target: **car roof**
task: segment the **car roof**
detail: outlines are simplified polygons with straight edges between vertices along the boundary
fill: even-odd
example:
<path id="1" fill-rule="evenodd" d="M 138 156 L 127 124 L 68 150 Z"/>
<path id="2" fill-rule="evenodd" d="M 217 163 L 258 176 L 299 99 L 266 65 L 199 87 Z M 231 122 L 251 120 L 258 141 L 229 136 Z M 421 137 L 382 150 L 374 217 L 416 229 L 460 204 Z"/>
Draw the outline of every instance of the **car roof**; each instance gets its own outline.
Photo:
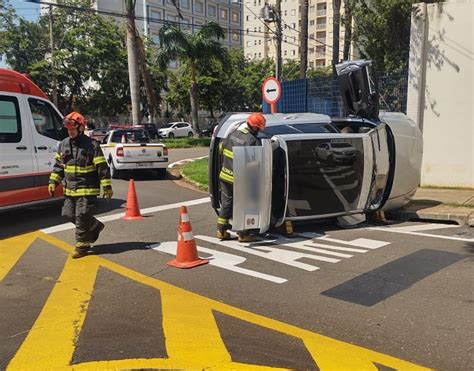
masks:
<path id="1" fill-rule="evenodd" d="M 10 69 L 4 68 L 0 68 L 0 90 L 10 92 L 27 94 L 37 96 L 46 99 L 48 98 L 40 88 L 24 75 L 20 73 Z"/>

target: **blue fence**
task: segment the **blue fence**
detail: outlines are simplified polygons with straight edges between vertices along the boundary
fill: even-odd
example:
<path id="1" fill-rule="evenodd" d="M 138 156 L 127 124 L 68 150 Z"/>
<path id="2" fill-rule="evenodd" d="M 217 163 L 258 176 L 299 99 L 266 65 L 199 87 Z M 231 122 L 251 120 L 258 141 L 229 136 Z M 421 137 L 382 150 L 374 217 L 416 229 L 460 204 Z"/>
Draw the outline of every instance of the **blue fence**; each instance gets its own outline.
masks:
<path id="1" fill-rule="evenodd" d="M 330 76 L 323 76 L 310 79 L 285 81 L 281 83 L 282 89 L 281 97 L 277 104 L 277 111 L 284 113 L 311 112 L 326 114 L 332 116 L 340 116 L 344 114 L 344 110 L 337 82 Z M 407 101 L 408 70 L 401 73 L 386 75 L 376 75 L 376 81 L 378 81 L 380 96 L 380 109 L 385 110 L 406 113 Z M 270 105 L 263 101 L 263 113 L 270 113 Z"/>

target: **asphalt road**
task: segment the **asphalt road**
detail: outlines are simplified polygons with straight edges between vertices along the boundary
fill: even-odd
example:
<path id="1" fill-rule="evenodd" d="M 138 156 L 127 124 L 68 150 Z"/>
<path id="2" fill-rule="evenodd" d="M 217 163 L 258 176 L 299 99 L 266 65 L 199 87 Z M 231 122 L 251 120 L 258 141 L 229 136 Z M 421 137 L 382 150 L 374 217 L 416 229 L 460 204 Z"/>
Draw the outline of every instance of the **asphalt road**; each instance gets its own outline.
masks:
<path id="1" fill-rule="evenodd" d="M 474 331 L 472 266 L 474 249 L 474 234 L 472 229 L 440 224 L 406 222 L 380 226 L 367 224 L 360 228 L 343 230 L 331 224 L 303 224 L 295 226 L 296 236 L 288 240 L 274 232 L 255 244 L 240 244 L 236 241 L 220 242 L 214 238 L 216 217 L 206 195 L 165 179 L 155 180 L 144 177 L 135 180 L 138 199 L 145 220 L 132 222 L 120 220 L 128 186 L 128 180 L 113 180 L 114 200 L 101 206 L 101 216 L 106 218 L 106 228 L 89 256 L 76 260 L 68 258 L 74 243 L 74 230 L 63 224 L 56 206 L 1 215 L 0 266 L 0 369 L 65 368 L 72 365 L 78 368 L 170 368 L 179 369 L 224 368 L 371 369 L 375 370 L 433 368 L 447 370 L 473 369 L 472 335 Z M 182 204 L 187 204 L 193 233 L 201 256 L 210 258 L 210 263 L 191 269 L 178 269 L 167 265 L 176 252 L 179 211 Z M 205 155 L 201 150 L 174 151 L 172 161 Z"/>

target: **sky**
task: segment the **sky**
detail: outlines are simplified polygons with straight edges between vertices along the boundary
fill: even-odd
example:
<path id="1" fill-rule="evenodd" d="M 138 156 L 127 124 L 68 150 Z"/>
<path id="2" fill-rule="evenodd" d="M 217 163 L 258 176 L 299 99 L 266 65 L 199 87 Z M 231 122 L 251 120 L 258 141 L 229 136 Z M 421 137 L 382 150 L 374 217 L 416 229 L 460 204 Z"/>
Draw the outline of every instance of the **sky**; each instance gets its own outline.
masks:
<path id="1" fill-rule="evenodd" d="M 21 0 L 7 0 L 13 7 L 16 11 L 18 15 L 30 21 L 36 21 L 39 16 L 39 5 Z"/>

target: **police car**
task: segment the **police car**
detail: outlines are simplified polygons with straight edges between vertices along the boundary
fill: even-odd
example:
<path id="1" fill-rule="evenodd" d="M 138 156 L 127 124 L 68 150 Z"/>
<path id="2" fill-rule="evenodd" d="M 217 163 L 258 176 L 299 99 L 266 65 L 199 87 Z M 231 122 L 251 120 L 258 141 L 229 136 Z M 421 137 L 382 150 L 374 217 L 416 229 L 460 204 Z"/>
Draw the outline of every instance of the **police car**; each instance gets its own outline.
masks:
<path id="1" fill-rule="evenodd" d="M 105 157 L 110 167 L 111 174 L 112 178 L 119 178 L 121 174 L 126 171 L 138 171 L 153 170 L 159 178 L 165 176 L 168 163 L 168 148 L 163 143 L 151 143 L 149 133 L 142 128 L 134 126 L 116 126 L 106 134 L 101 145 Z"/>
<path id="2" fill-rule="evenodd" d="M 47 188 L 51 171 L 54 164 L 54 158 L 59 142 L 68 135 L 62 124 L 62 115 L 58 110 L 47 98 L 44 92 L 24 75 L 10 69 L 0 68 L 0 211 L 8 210 L 13 208 L 36 205 L 40 203 L 55 201 L 62 198 L 62 186 L 58 187 L 54 199 L 49 196 Z"/>
<path id="3" fill-rule="evenodd" d="M 341 226 L 352 226 L 364 221 L 367 213 L 380 210 L 387 211 L 402 207 L 410 201 L 420 182 L 423 144 L 421 132 L 414 122 L 402 113 L 378 112 L 378 94 L 371 87 L 368 72 L 369 61 L 344 62 L 337 66 L 339 84 L 348 117 L 334 118 L 318 113 L 274 114 L 265 115 L 268 127 L 261 133 L 262 147 L 234 147 L 233 154 L 234 187 L 233 208 L 233 229 L 238 230 L 251 229 L 262 233 L 287 221 L 316 220 L 336 217 Z M 209 162 L 209 187 L 212 204 L 217 213 L 220 208 L 219 185 L 218 176 L 222 162 L 219 144 L 248 117 L 249 113 L 229 114 L 221 120 L 211 139 Z"/>

